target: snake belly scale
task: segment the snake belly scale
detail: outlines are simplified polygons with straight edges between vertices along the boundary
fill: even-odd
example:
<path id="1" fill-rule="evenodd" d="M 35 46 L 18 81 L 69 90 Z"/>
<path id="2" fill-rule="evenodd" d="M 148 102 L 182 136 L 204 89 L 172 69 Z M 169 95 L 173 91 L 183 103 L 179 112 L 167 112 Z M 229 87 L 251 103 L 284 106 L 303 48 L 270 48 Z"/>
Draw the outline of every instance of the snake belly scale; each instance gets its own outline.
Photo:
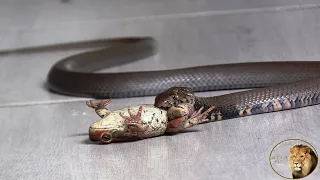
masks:
<path id="1" fill-rule="evenodd" d="M 93 73 L 95 71 L 109 66 L 108 62 L 121 61 L 128 58 L 132 61 L 153 55 L 157 46 L 156 40 L 150 37 L 139 37 L 137 38 L 123 38 L 118 40 L 110 41 L 107 48 L 80 54 L 66 58 L 56 63 L 49 72 L 47 80 L 50 89 L 56 92 L 69 95 L 99 98 L 123 98 L 141 96 L 157 96 L 155 103 L 156 106 L 165 108 L 168 106 L 163 104 L 169 102 L 168 98 L 172 98 L 180 88 L 187 88 L 192 97 L 193 103 L 196 110 L 203 106 L 207 109 L 212 105 L 217 106 L 210 115 L 212 120 L 219 120 L 276 111 L 291 109 L 318 104 L 320 103 L 319 91 L 320 87 L 320 62 L 314 61 L 257 62 L 213 65 L 156 71 L 109 73 Z M 256 89 L 212 97 L 196 97 L 193 92 L 234 89 L 250 89 L 254 88 Z M 185 98 L 185 94 L 178 97 Z"/>

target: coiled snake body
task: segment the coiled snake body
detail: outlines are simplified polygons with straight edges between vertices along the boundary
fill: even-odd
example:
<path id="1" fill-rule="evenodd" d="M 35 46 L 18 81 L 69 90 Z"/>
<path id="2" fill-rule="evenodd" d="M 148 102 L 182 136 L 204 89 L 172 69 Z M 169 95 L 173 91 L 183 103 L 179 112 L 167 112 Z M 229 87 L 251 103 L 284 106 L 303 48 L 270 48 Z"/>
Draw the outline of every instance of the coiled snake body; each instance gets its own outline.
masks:
<path id="1" fill-rule="evenodd" d="M 140 59 L 154 54 L 157 43 L 153 38 L 145 37 L 140 38 L 126 38 L 107 42 L 110 45 L 106 48 L 69 57 L 55 64 L 51 69 L 48 75 L 48 83 L 51 90 L 59 93 L 78 96 L 86 96 L 98 98 L 119 98 L 139 96 L 152 96 L 156 94 L 155 105 L 159 107 L 166 108 L 180 102 L 189 102 L 194 104 L 195 109 L 202 107 L 208 108 L 213 105 L 217 107 L 210 115 L 212 119 L 218 120 L 282 110 L 291 109 L 318 104 L 320 103 L 320 62 L 268 62 L 246 63 L 228 64 L 204 66 L 170 70 L 137 72 L 113 73 L 93 73 L 92 71 L 102 69 L 116 61 L 121 62 L 129 58 L 132 60 Z M 256 88 L 256 89 L 212 97 L 196 97 L 193 92 L 233 89 L 240 89 L 242 88 L 247 89 Z"/>

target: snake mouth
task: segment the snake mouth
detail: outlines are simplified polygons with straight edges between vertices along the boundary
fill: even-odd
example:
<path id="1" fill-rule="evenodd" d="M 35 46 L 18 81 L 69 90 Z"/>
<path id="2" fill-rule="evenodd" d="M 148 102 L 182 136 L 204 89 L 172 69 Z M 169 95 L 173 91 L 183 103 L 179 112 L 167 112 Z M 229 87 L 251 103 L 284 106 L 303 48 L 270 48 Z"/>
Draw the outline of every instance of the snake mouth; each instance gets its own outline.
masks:
<path id="1" fill-rule="evenodd" d="M 158 107 L 159 109 L 166 110 L 166 111 L 170 109 L 170 107 L 165 107 L 162 106 Z"/>
<path id="2" fill-rule="evenodd" d="M 154 103 L 154 107 L 155 106 L 161 109 L 166 110 L 167 110 L 173 106 L 173 104 L 171 103 L 166 102 L 162 103 L 156 103 L 158 102 Z"/>

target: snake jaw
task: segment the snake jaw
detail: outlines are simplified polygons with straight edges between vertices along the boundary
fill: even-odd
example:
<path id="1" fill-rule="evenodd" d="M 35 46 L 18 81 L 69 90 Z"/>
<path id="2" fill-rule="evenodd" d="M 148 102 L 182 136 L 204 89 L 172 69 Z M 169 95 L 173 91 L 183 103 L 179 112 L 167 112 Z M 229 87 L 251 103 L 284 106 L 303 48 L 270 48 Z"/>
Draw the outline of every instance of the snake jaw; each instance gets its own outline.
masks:
<path id="1" fill-rule="evenodd" d="M 160 95 L 156 96 L 154 105 L 159 108 L 165 109 L 166 110 L 173 106 L 174 102 L 174 101 L 172 97 L 165 94 L 158 94 Z"/>
<path id="2" fill-rule="evenodd" d="M 155 106 L 163 109 L 167 110 L 171 107 L 172 107 L 174 103 L 171 101 L 167 100 L 162 102 L 156 103 L 155 102 Z"/>

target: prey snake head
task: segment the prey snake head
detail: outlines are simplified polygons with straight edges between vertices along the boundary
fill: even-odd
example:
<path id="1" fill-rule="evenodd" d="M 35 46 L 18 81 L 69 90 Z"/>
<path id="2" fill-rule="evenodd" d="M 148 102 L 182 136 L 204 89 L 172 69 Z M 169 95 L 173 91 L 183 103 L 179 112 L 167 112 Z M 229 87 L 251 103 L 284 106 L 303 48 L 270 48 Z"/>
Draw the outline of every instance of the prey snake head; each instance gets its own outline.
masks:
<path id="1" fill-rule="evenodd" d="M 192 105 L 195 103 L 195 97 L 194 93 L 190 88 L 184 87 L 173 87 L 157 95 L 155 99 L 155 103 L 154 105 L 159 108 L 168 109 L 173 106 L 176 106 L 182 103 L 188 103 Z"/>

